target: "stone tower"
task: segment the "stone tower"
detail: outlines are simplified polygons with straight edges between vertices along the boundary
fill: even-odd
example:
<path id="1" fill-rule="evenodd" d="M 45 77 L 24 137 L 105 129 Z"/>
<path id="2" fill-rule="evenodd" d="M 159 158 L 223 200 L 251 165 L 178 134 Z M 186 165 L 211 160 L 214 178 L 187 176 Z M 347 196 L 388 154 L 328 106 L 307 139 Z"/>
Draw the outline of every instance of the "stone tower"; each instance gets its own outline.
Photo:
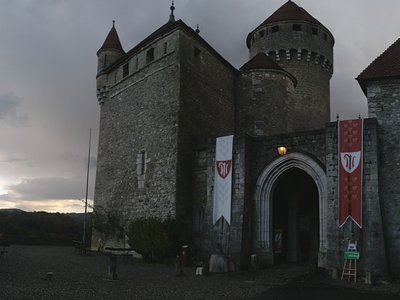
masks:
<path id="1" fill-rule="evenodd" d="M 264 53 L 260 52 L 240 68 L 237 103 L 237 135 L 248 134 L 252 136 L 271 135 L 281 134 L 292 131 L 291 124 L 292 114 L 293 110 L 291 109 L 295 104 L 295 99 L 293 94 L 296 86 L 296 79 L 289 73 L 284 70 L 275 62 Z"/>
<path id="2" fill-rule="evenodd" d="M 182 242 L 187 243 L 190 238 L 192 206 L 194 202 L 202 202 L 201 197 L 192 192 L 192 169 L 197 147 L 203 147 L 217 136 L 234 134 L 234 80 L 237 70 L 220 55 L 195 31 L 181 20 L 176 21 L 173 14 L 174 6 L 171 6 L 171 14 L 168 22 L 163 25 L 134 47 L 127 52 L 123 50 L 114 25 L 98 53 L 97 96 L 100 106 L 100 124 L 95 196 L 95 210 L 99 211 L 112 212 L 122 224 L 117 226 L 123 227 L 133 219 L 154 217 L 165 219 L 170 217 L 177 219 L 182 226 L 181 234 Z M 98 242 L 95 236 L 92 241 Z"/>
<path id="3" fill-rule="evenodd" d="M 288 72 L 296 78 L 297 84 L 292 111 L 287 127 L 289 132 L 324 128 L 326 123 L 330 121 L 330 82 L 333 72 L 333 52 L 334 38 L 328 29 L 301 7 L 292 1 L 288 1 L 276 11 L 247 36 L 247 45 L 250 51 L 250 59 L 262 52 L 266 54 Z"/>
<path id="4" fill-rule="evenodd" d="M 113 25 L 105 40 L 103 44 L 97 53 L 98 58 L 97 73 L 96 79 L 97 91 L 97 96 L 100 102 L 105 97 L 108 90 L 107 88 L 107 76 L 105 70 L 120 58 L 124 56 L 125 52 L 122 47 L 119 37 L 115 28 L 115 23 L 113 20 Z"/>

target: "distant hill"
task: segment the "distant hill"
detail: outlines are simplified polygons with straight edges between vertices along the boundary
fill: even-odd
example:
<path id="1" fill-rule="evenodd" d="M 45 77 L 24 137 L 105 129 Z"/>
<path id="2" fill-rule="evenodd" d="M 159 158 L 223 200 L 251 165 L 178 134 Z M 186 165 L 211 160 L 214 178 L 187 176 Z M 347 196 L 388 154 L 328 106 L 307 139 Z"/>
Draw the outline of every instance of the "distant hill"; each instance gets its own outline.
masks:
<path id="1" fill-rule="evenodd" d="M 0 209 L 0 231 L 4 236 L 7 242 L 14 244 L 52 245 L 71 245 L 71 240 L 81 240 L 83 227 L 83 214 L 71 213 L 49 213 L 41 211 L 35 212 L 27 212 L 17 209 Z M 90 236 L 91 232 L 90 219 L 91 215 L 88 213 L 88 223 L 86 236 Z"/>

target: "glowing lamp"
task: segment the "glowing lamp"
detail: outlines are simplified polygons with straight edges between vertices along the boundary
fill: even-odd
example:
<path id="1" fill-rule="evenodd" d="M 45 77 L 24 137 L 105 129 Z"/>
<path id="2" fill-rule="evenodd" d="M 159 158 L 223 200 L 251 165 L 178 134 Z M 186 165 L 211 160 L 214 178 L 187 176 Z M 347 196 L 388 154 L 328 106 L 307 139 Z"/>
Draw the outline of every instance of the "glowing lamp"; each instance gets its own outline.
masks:
<path id="1" fill-rule="evenodd" d="M 283 146 L 281 146 L 277 148 L 278 154 L 282 156 L 286 154 L 287 152 L 287 148 Z"/>

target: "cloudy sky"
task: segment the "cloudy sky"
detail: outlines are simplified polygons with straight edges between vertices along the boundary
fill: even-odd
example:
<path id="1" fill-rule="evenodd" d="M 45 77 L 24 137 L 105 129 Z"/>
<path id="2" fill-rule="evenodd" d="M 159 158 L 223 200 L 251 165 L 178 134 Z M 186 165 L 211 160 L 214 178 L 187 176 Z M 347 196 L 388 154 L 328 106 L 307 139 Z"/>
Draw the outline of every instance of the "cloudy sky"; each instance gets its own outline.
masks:
<path id="1" fill-rule="evenodd" d="M 168 20 L 170 0 L 160 0 L 2 0 L 0 7 L 0 208 L 18 208 L 30 211 L 44 210 L 53 212 L 83 211 L 82 200 L 85 196 L 87 153 L 89 142 L 89 128 L 93 130 L 90 190 L 89 197 L 93 198 L 99 115 L 99 107 L 95 94 L 96 52 L 102 44 L 114 20 L 124 49 L 129 50 Z M 297 4 L 303 7 L 329 29 L 335 37 L 335 71 L 331 84 L 331 110 L 333 119 L 338 112 L 343 119 L 367 115 L 366 101 L 354 78 L 375 58 L 400 36 L 398 17 L 400 1 L 396 0 L 296 0 Z M 175 0 L 175 16 L 194 28 L 199 23 L 202 36 L 223 56 L 236 67 L 243 65 L 248 57 L 244 38 L 287 0 Z"/>

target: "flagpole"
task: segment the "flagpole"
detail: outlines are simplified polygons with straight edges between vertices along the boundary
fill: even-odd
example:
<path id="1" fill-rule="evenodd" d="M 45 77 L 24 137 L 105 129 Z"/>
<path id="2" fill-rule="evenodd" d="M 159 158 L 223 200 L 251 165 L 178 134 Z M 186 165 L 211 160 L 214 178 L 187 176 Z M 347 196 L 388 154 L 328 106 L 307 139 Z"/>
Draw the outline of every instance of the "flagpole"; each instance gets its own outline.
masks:
<path id="1" fill-rule="evenodd" d="M 89 138 L 89 147 L 88 154 L 87 167 L 86 186 L 85 205 L 84 217 L 83 224 L 83 242 L 82 240 L 84 247 L 86 244 L 86 221 L 87 213 L 88 199 L 88 195 L 89 177 L 90 162 L 91 144 L 91 129 L 90 127 Z"/>

